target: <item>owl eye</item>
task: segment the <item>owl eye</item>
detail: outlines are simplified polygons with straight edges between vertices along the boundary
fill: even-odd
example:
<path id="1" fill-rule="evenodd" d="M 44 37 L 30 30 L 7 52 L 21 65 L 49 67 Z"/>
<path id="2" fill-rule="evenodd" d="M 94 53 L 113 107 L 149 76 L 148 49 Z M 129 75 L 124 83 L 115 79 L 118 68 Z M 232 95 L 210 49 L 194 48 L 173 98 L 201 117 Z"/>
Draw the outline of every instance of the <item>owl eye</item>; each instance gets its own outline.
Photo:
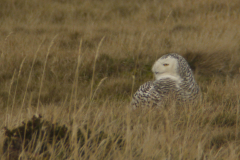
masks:
<path id="1" fill-rule="evenodd" d="M 163 66 L 168 66 L 170 64 L 163 64 Z"/>

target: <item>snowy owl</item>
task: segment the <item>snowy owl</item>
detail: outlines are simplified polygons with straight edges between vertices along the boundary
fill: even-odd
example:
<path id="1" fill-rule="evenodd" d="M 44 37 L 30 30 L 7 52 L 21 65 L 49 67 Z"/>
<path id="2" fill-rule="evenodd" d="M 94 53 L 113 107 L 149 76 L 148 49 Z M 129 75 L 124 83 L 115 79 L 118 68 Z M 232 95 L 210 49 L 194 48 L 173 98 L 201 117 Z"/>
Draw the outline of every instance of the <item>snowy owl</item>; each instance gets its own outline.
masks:
<path id="1" fill-rule="evenodd" d="M 196 82 L 192 71 L 186 60 L 181 56 L 175 53 L 171 53 L 163 56 L 157 60 L 154 64 L 152 68 L 152 72 L 154 73 L 155 81 L 149 81 L 140 86 L 140 87 L 133 96 L 131 103 L 134 109 L 139 107 L 150 106 L 159 106 L 164 103 L 167 99 L 176 101 L 181 102 L 192 102 L 197 101 L 200 96 L 200 89 Z"/>

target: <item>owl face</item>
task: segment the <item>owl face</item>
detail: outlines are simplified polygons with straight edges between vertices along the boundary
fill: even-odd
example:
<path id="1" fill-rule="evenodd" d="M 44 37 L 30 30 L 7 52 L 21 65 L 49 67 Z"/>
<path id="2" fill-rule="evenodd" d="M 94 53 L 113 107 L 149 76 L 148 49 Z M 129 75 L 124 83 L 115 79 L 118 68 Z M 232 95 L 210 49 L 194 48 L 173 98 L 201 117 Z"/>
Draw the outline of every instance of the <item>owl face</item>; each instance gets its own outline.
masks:
<path id="1" fill-rule="evenodd" d="M 157 80 L 167 77 L 171 77 L 169 78 L 173 77 L 177 78 L 179 77 L 178 70 L 178 63 L 177 59 L 174 58 L 170 56 L 166 58 L 161 58 L 157 60 L 154 64 L 152 68 L 152 73 L 153 71 L 156 80 Z"/>

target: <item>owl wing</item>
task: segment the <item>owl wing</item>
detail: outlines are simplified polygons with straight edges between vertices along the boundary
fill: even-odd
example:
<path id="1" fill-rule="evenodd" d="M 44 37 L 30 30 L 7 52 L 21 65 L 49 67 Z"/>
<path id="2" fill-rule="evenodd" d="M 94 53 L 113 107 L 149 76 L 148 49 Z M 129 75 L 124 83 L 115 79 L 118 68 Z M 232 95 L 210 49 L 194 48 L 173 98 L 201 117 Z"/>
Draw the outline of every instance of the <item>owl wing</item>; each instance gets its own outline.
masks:
<path id="1" fill-rule="evenodd" d="M 171 79 L 164 79 L 160 80 L 152 81 L 147 82 L 139 87 L 139 88 L 133 96 L 132 101 L 131 103 L 134 108 L 143 107 L 158 106 L 162 104 L 165 100 L 171 93 L 178 93 L 180 89 L 178 88 L 177 83 L 177 82 Z"/>
<path id="2" fill-rule="evenodd" d="M 134 109 L 141 106 L 145 106 L 149 104 L 151 97 L 151 93 L 153 89 L 154 91 L 154 86 L 152 81 L 149 81 L 140 86 L 138 90 L 137 90 L 133 96 L 131 103 L 131 104 L 134 108 Z"/>

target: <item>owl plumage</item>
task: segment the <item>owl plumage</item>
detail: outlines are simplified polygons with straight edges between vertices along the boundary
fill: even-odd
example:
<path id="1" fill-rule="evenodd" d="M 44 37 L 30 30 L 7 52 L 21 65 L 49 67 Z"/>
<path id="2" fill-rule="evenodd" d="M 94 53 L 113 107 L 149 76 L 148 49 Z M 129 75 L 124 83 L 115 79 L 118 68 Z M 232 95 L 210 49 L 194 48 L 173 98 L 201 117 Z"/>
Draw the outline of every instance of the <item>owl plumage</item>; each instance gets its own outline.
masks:
<path id="1" fill-rule="evenodd" d="M 191 69 L 186 60 L 181 56 L 175 53 L 171 53 L 163 56 L 157 60 L 154 64 L 152 68 L 152 72 L 154 73 L 155 79 L 154 81 L 150 81 L 143 84 L 139 88 L 133 96 L 131 104 L 132 104 L 133 108 L 143 107 L 156 106 L 161 106 L 168 99 L 172 101 L 181 102 L 194 102 L 198 100 L 201 94 L 200 89 L 195 80 Z"/>

